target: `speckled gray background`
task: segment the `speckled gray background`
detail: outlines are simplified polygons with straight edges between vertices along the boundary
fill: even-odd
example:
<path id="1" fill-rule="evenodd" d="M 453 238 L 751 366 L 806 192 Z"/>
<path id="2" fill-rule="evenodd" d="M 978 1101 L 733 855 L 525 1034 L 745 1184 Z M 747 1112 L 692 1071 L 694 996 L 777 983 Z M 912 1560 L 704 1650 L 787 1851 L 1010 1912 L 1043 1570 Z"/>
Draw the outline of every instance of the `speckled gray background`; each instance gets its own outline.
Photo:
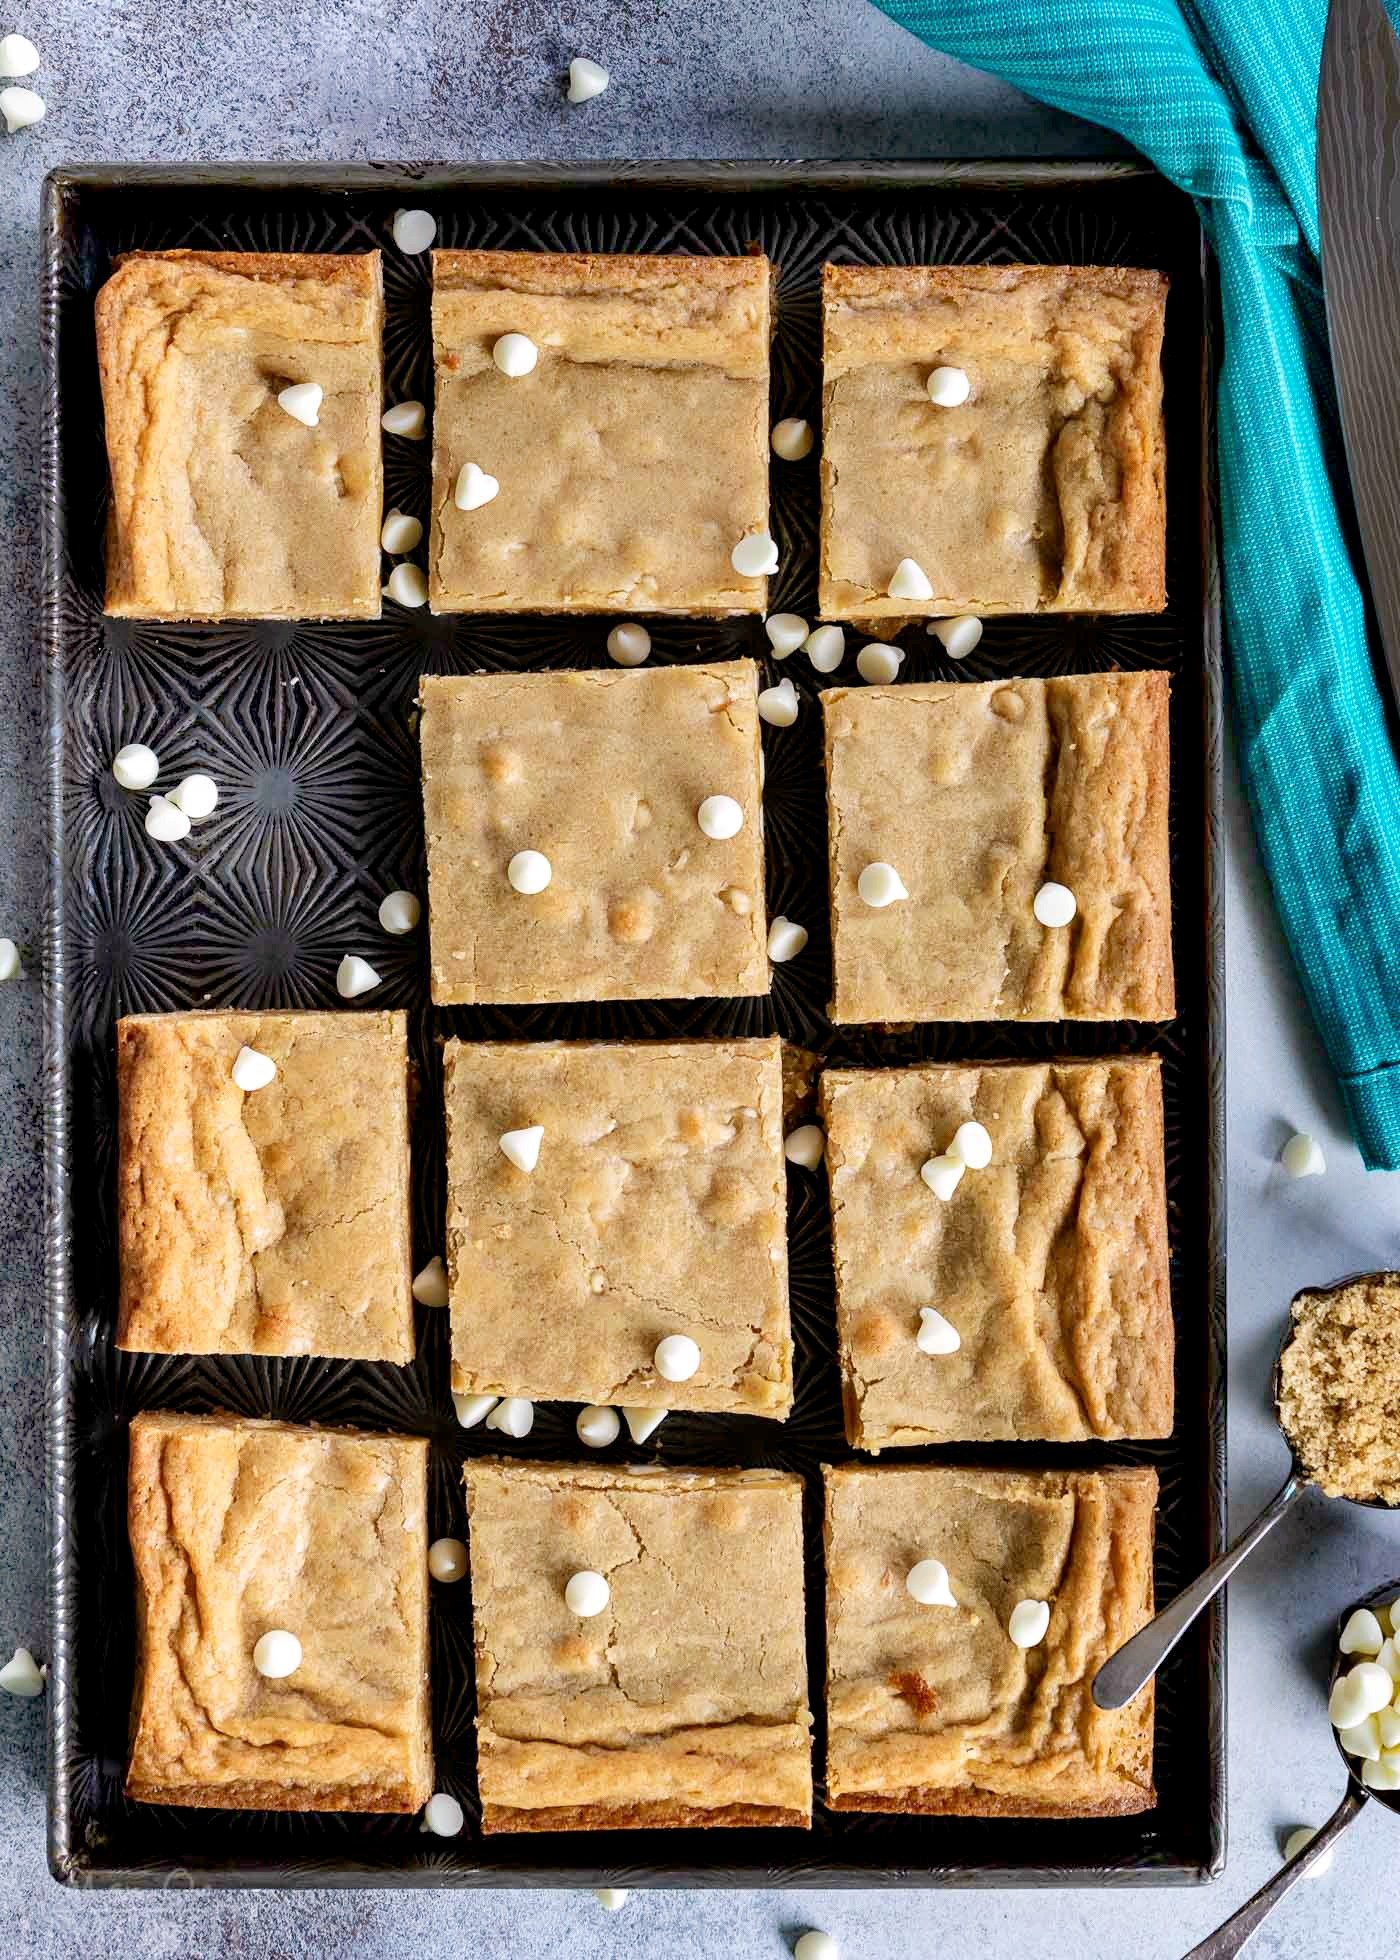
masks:
<path id="1" fill-rule="evenodd" d="M 0 990 L 0 1108 L 7 1117 L 0 1193 L 0 1639 L 44 1644 L 40 1096 L 40 994 L 35 960 L 43 909 L 38 511 L 37 200 L 42 174 L 58 162 L 100 159 L 1064 154 L 1112 151 L 1112 141 L 932 54 L 859 0 L 688 0 L 547 6 L 536 0 L 50 0 L 0 21 L 40 43 L 48 121 L 0 144 L 0 397 L 11 436 L 0 488 L 0 928 L 28 950 L 30 978 Z M 1234 1587 L 1231 1620 L 1231 1855 L 1225 1879 L 1194 1893 L 636 1893 L 621 1915 L 603 1915 L 588 1893 L 79 1895 L 54 1886 L 43 1862 L 43 1705 L 0 1698 L 0 1950 L 23 1956 L 115 1951 L 125 1956 L 475 1956 L 779 1960 L 806 1924 L 837 1934 L 846 1960 L 999 1953 L 1021 1960 L 1176 1960 L 1275 1867 L 1281 1830 L 1326 1816 L 1343 1789 L 1319 1690 L 1330 1618 L 1345 1598 L 1400 1572 L 1400 1522 L 1312 1499 L 1283 1524 Z M 1295 1287 L 1367 1264 L 1400 1264 L 1400 1178 L 1365 1178 L 1346 1140 L 1268 910 L 1238 797 L 1230 787 L 1229 950 L 1232 1499 L 1241 1522 L 1283 1477 L 1286 1457 L 1268 1416 L 1264 1386 L 1281 1312 Z M 1389 1946 L 1400 1883 L 1400 1828 L 1375 1806 L 1341 1850 L 1334 1877 L 1299 1890 L 1249 1949 L 1263 1960 L 1322 1960 L 1347 1944 Z M 1329 1153 L 1327 1177 L 1292 1186 L 1273 1165 L 1291 1127 L 1315 1130 Z M 574 52 L 599 58 L 615 76 L 609 94 L 578 110 L 563 104 L 557 77 Z"/>

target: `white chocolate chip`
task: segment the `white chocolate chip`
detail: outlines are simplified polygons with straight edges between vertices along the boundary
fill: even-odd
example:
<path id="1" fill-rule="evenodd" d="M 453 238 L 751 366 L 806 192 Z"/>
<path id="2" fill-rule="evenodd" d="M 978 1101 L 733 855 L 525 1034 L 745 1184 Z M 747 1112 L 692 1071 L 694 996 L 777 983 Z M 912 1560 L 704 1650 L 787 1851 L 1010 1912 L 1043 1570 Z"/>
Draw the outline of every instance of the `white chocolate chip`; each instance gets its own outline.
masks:
<path id="1" fill-rule="evenodd" d="M 900 561 L 889 582 L 887 592 L 892 599 L 915 602 L 925 602 L 933 598 L 933 588 L 925 573 L 915 560 L 906 557 Z"/>
<path id="2" fill-rule="evenodd" d="M 800 954 L 808 943 L 809 935 L 806 928 L 788 919 L 783 915 L 778 915 L 773 921 L 768 935 L 767 950 L 770 960 L 776 963 L 785 963 Z"/>
<path id="3" fill-rule="evenodd" d="M 1400 1750 L 1384 1751 L 1379 1761 L 1367 1761 L 1362 1764 L 1361 1778 L 1367 1788 L 1389 1793 L 1400 1790 Z"/>
<path id="4" fill-rule="evenodd" d="M 437 1539 L 429 1546 L 428 1564 L 431 1577 L 442 1583 L 449 1584 L 458 1582 L 466 1573 L 468 1564 L 466 1547 L 462 1540 L 450 1536 Z"/>
<path id="5" fill-rule="evenodd" d="M 534 1172 L 538 1163 L 544 1130 L 542 1125 L 537 1124 L 503 1132 L 499 1139 L 499 1148 L 511 1164 L 527 1175 Z"/>
<path id="6" fill-rule="evenodd" d="M 579 1618 L 594 1618 L 608 1606 L 611 1590 L 603 1575 L 593 1570 L 583 1570 L 573 1574 L 567 1582 L 564 1591 L 565 1605 Z"/>
<path id="7" fill-rule="evenodd" d="M 808 636 L 808 624 L 802 617 L 791 613 L 778 613 L 769 616 L 765 621 L 765 631 L 775 658 L 785 659 L 803 645 Z"/>
<path id="8" fill-rule="evenodd" d="M 467 512 L 483 507 L 496 498 L 500 487 L 498 478 L 485 471 L 475 461 L 467 461 L 459 472 L 454 493 L 454 503 L 459 510 Z"/>
<path id="9" fill-rule="evenodd" d="M 594 1895 L 600 1906 L 606 1911 L 618 1911 L 625 1905 L 631 1893 L 626 1889 L 617 1888 L 595 1888 Z"/>
<path id="10" fill-rule="evenodd" d="M 6 982 L 23 977 L 22 961 L 16 943 L 8 937 L 2 937 L 0 941 L 0 982 Z"/>
<path id="11" fill-rule="evenodd" d="M 762 577 L 777 571 L 779 562 L 776 543 L 765 530 L 747 534 L 738 541 L 731 552 L 731 563 L 735 572 L 745 577 Z"/>
<path id="12" fill-rule="evenodd" d="M 342 998 L 352 999 L 371 991 L 380 984 L 380 977 L 368 962 L 358 956 L 348 955 L 341 960 L 337 970 L 336 981 L 337 990 Z"/>
<path id="13" fill-rule="evenodd" d="M 304 382 L 291 385 L 281 390 L 277 397 L 278 404 L 289 416 L 311 429 L 319 426 L 319 413 L 323 400 L 323 390 L 319 384 L 312 382 Z"/>
<path id="14" fill-rule="evenodd" d="M 510 332 L 497 339 L 492 348 L 493 363 L 501 373 L 510 378 L 520 378 L 532 372 L 537 365 L 539 354 L 538 346 L 527 336 L 518 332 Z"/>
<path id="15" fill-rule="evenodd" d="M 645 1443 L 662 1423 L 668 1412 L 665 1408 L 633 1406 L 623 1406 L 621 1412 L 633 1442 L 639 1445 Z"/>
<path id="16" fill-rule="evenodd" d="M 803 644 L 813 668 L 818 673 L 826 674 L 834 671 L 841 665 L 845 650 L 845 631 L 838 625 L 826 624 L 817 626 L 807 635 Z"/>
<path id="17" fill-rule="evenodd" d="M 744 823 L 744 810 L 737 800 L 725 794 L 715 794 L 707 797 L 700 803 L 696 815 L 698 826 L 707 837 L 716 841 L 725 841 L 737 835 Z"/>
<path id="18" fill-rule="evenodd" d="M 810 454 L 814 445 L 814 433 L 809 422 L 801 418 L 785 418 L 776 423 L 771 432 L 771 445 L 774 453 L 782 460 L 792 462 L 802 460 Z"/>
<path id="19" fill-rule="evenodd" d="M 544 854 L 534 850 L 527 849 L 515 853 L 509 861 L 507 868 L 507 878 L 513 889 L 523 895 L 536 895 L 548 887 L 552 879 L 552 864 Z"/>
<path id="20" fill-rule="evenodd" d="M 924 1307 L 919 1310 L 921 1323 L 916 1338 L 916 1344 L 923 1353 L 933 1356 L 941 1356 L 957 1352 L 961 1346 L 961 1337 L 957 1330 L 938 1310 L 931 1307 Z"/>
<path id="21" fill-rule="evenodd" d="M 409 400 L 392 406 L 384 412 L 381 418 L 381 426 L 387 433 L 413 440 L 421 440 L 426 432 L 426 412 L 424 404 L 415 400 Z"/>
<path id="22" fill-rule="evenodd" d="M 148 835 L 158 841 L 171 842 L 181 840 L 189 834 L 191 826 L 189 817 L 167 797 L 158 795 L 151 798 L 145 821 L 145 829 Z"/>
<path id="23" fill-rule="evenodd" d="M 436 221 L 432 214 L 420 208 L 399 209 L 394 216 L 391 229 L 394 243 L 399 250 L 409 255 L 419 255 L 433 244 L 437 229 Z"/>
<path id="24" fill-rule="evenodd" d="M 452 1397 L 458 1422 L 463 1428 L 472 1428 L 481 1423 L 496 1407 L 502 1398 L 494 1395 L 480 1394 L 462 1394 L 454 1391 Z"/>
<path id="25" fill-rule="evenodd" d="M 1375 1614 L 1367 1608 L 1360 1608 L 1352 1613 L 1342 1630 L 1338 1643 L 1340 1651 L 1345 1654 L 1359 1653 L 1371 1659 L 1378 1655 L 1386 1637 Z"/>
<path id="26" fill-rule="evenodd" d="M 300 1667 L 303 1657 L 302 1644 L 295 1634 L 284 1629 L 271 1629 L 260 1636 L 253 1648 L 252 1657 L 254 1668 L 263 1678 L 280 1679 L 288 1677 Z"/>
<path id="27" fill-rule="evenodd" d="M 22 87 L 11 87 L 0 91 L 0 114 L 3 118 L 8 133 L 15 133 L 42 121 L 46 113 L 46 105 L 38 93 L 31 89 Z"/>
<path id="28" fill-rule="evenodd" d="M 381 530 L 381 547 L 388 555 L 401 556 L 414 550 L 421 541 L 424 529 L 420 520 L 395 508 L 386 513 Z"/>
<path id="29" fill-rule="evenodd" d="M 569 61 L 567 99 L 570 104 L 581 104 L 602 94 L 608 87 L 610 78 L 608 71 L 597 63 L 585 57 L 577 57 Z"/>
<path id="30" fill-rule="evenodd" d="M 144 744 L 129 744 L 122 747 L 113 758 L 112 773 L 119 786 L 126 790 L 143 791 L 153 784 L 159 772 L 159 761 L 154 751 Z"/>
<path id="31" fill-rule="evenodd" d="M 9 33 L 0 39 L 0 77 L 8 78 L 21 77 L 34 73 L 40 65 L 40 55 L 34 44 L 26 37 L 17 33 Z"/>
<path id="32" fill-rule="evenodd" d="M 809 1123 L 795 1128 L 788 1133 L 784 1141 L 784 1154 L 787 1161 L 801 1168 L 813 1170 L 821 1163 L 825 1148 L 825 1135 L 819 1125 Z"/>
<path id="33" fill-rule="evenodd" d="M 194 823 L 207 819 L 218 805 L 219 795 L 215 781 L 206 774 L 196 773 L 184 778 L 176 788 L 169 793 L 168 800 Z"/>
<path id="34" fill-rule="evenodd" d="M 412 931 L 418 926 L 421 916 L 421 906 L 418 897 L 410 891 L 398 889 L 386 894 L 378 909 L 378 919 L 383 930 L 394 936 L 402 936 Z"/>
<path id="35" fill-rule="evenodd" d="M 417 609 L 426 604 L 428 596 L 428 583 L 424 571 L 415 564 L 405 561 L 394 565 L 384 589 L 385 595 L 397 604 L 409 609 Z"/>
<path id="36" fill-rule="evenodd" d="M 1400 1685 L 1400 1648 L 1393 1637 L 1387 1636 L 1375 1657 L 1378 1664 L 1384 1666 L 1394 1680 Z"/>
<path id="37" fill-rule="evenodd" d="M 1376 1723 L 1379 1740 L 1383 1748 L 1393 1748 L 1400 1747 L 1400 1711 L 1393 1705 L 1378 1712 L 1373 1719 Z"/>
<path id="38" fill-rule="evenodd" d="M 928 376 L 926 387 L 929 399 L 935 405 L 942 407 L 959 407 L 968 400 L 971 390 L 971 384 L 965 371 L 955 366 L 940 366 L 934 368 Z"/>
<path id="39" fill-rule="evenodd" d="M 607 1447 L 615 1441 L 620 1433 L 621 1424 L 617 1410 L 610 1407 L 591 1405 L 581 1410 L 576 1420 L 576 1433 L 580 1441 L 590 1448 L 599 1449 Z"/>
<path id="40" fill-rule="evenodd" d="M 635 667 L 644 663 L 650 654 L 652 642 L 648 629 L 639 623 L 625 622 L 614 627 L 608 635 L 606 645 L 609 656 L 618 666 Z"/>
<path id="41" fill-rule="evenodd" d="M 904 658 L 903 651 L 897 647 L 878 642 L 873 642 L 861 648 L 856 657 L 857 669 L 862 679 L 871 684 L 889 684 L 895 682 Z"/>
<path id="42" fill-rule="evenodd" d="M 671 1335 L 665 1337 L 657 1344 L 653 1358 L 656 1371 L 665 1381 L 683 1382 L 692 1378 L 698 1371 L 701 1361 L 701 1352 L 695 1341 L 687 1335 Z"/>
<path id="43" fill-rule="evenodd" d="M 1023 1599 L 1014 1606 L 1008 1620 L 1008 1635 L 1013 1644 L 1024 1650 L 1038 1646 L 1043 1640 L 1048 1629 L 1050 1618 L 1050 1608 L 1047 1602 L 1031 1599 Z"/>
<path id="44" fill-rule="evenodd" d="M 1314 1137 L 1305 1133 L 1296 1133 L 1285 1143 L 1279 1160 L 1287 1174 L 1294 1178 L 1304 1178 L 1323 1174 L 1326 1168 L 1324 1156 L 1320 1145 Z"/>
<path id="45" fill-rule="evenodd" d="M 1333 1686 L 1329 1700 L 1329 1719 L 1340 1731 L 1353 1728 L 1368 1716 L 1389 1705 L 1394 1695 L 1395 1685 L 1386 1669 L 1372 1661 L 1363 1661 L 1338 1678 Z"/>
<path id="46" fill-rule="evenodd" d="M 812 1929 L 802 1934 L 795 1943 L 793 1950 L 793 1960 L 840 1960 L 840 1951 L 835 1938 L 818 1929 Z"/>
<path id="47" fill-rule="evenodd" d="M 955 660 L 964 659 L 974 651 L 983 637 L 983 622 L 975 615 L 962 615 L 951 618 L 931 621 L 926 630 L 940 641 L 948 658 Z"/>
<path id="48" fill-rule="evenodd" d="M 534 1419 L 534 1403 L 526 1398 L 505 1397 L 486 1415 L 485 1426 L 517 1440 L 523 1439 L 531 1432 Z"/>
<path id="49" fill-rule="evenodd" d="M 461 1804 L 447 1792 L 436 1792 L 430 1798 L 424 1808 L 421 1828 L 427 1833 L 446 1838 L 458 1836 L 464 1827 L 465 1818 Z"/>
<path id="50" fill-rule="evenodd" d="M 957 1602 L 951 1591 L 946 1567 L 938 1559 L 928 1558 L 915 1563 L 906 1576 L 906 1588 L 911 1597 L 923 1605 L 956 1606 Z"/>
<path id="51" fill-rule="evenodd" d="M 785 679 L 774 685 L 760 691 L 757 697 L 757 707 L 760 717 L 767 723 L 776 727 L 788 727 L 794 724 L 798 716 L 800 701 L 793 682 L 789 679 Z"/>
<path id="52" fill-rule="evenodd" d="M 415 1276 L 412 1283 L 412 1295 L 419 1303 L 430 1308 L 445 1308 L 449 1301 L 449 1284 L 447 1271 L 442 1256 L 434 1255 Z"/>
<path id="53" fill-rule="evenodd" d="M 989 1132 L 979 1121 L 968 1121 L 958 1126 L 948 1153 L 961 1159 L 969 1170 L 984 1170 L 991 1162 L 993 1150 L 992 1140 Z"/>
<path id="54" fill-rule="evenodd" d="M 47 1673 L 37 1665 L 30 1649 L 18 1646 L 11 1659 L 0 1668 L 0 1689 L 19 1698 L 34 1698 L 43 1693 Z"/>
<path id="55" fill-rule="evenodd" d="M 1283 1847 L 1285 1860 L 1290 1862 L 1311 1844 L 1318 1834 L 1317 1827 L 1299 1826 L 1289 1833 Z M 1321 1878 L 1331 1870 L 1334 1860 L 1334 1850 L 1330 1845 L 1309 1868 L 1305 1876 L 1309 1879 Z"/>
<path id="56" fill-rule="evenodd" d="M 866 904 L 878 910 L 894 902 L 907 899 L 909 895 L 898 872 L 888 863 L 877 861 L 866 866 L 859 876 L 857 886 L 859 895 Z"/>
<path id="57" fill-rule="evenodd" d="M 966 1166 L 961 1158 L 946 1153 L 929 1159 L 921 1166 L 920 1175 L 922 1179 L 935 1196 L 945 1201 L 953 1196 L 966 1170 Z"/>
<path id="58" fill-rule="evenodd" d="M 234 1084 L 245 1093 L 253 1093 L 269 1085 L 277 1076 L 277 1065 L 271 1057 L 244 1044 L 239 1050 L 232 1065 L 231 1073 Z"/>
<path id="59" fill-rule="evenodd" d="M 1077 901 L 1074 894 L 1068 887 L 1050 880 L 1038 889 L 1033 900 L 1033 914 L 1041 925 L 1053 929 L 1068 926 L 1077 914 Z"/>

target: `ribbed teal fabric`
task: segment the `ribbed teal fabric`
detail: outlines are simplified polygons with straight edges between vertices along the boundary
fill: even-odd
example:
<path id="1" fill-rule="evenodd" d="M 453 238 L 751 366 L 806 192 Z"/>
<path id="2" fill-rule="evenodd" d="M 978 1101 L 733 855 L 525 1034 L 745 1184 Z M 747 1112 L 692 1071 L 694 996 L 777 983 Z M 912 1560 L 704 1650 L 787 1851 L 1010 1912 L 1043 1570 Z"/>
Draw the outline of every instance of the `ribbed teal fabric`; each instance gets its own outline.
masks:
<path id="1" fill-rule="evenodd" d="M 1320 293 L 1314 123 L 1326 0 L 1005 0 L 877 0 L 884 10 L 929 43 L 1058 107 L 1118 131 L 1196 200 L 1219 260 L 1225 326 L 1218 415 L 1226 626 L 1239 750 L 1260 849 L 1299 974 L 1346 1100 L 1354 1133 L 1368 1168 L 1400 1168 L 1400 779 L 1365 637 L 1362 601 L 1338 517 L 1335 489 L 1342 471 Z"/>

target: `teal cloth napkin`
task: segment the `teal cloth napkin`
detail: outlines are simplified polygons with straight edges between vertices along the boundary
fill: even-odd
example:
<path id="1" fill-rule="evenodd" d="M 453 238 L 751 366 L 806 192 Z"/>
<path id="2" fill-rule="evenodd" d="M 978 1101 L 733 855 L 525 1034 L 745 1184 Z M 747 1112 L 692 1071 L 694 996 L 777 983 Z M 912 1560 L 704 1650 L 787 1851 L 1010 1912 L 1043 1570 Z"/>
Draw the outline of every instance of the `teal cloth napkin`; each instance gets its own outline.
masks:
<path id="1" fill-rule="evenodd" d="M 1320 286 L 1314 116 L 1327 5 L 1316 0 L 979 0 L 877 0 L 883 10 L 933 46 L 1003 78 L 1046 102 L 1117 131 L 1195 199 L 1219 261 L 1224 323 L 1218 423 L 1226 624 L 1239 752 L 1259 845 L 1295 963 L 1346 1101 L 1352 1127 L 1367 1168 L 1400 1168 L 1400 779 L 1367 646 L 1363 603 L 1338 516 L 1337 485 L 1343 480 Z"/>

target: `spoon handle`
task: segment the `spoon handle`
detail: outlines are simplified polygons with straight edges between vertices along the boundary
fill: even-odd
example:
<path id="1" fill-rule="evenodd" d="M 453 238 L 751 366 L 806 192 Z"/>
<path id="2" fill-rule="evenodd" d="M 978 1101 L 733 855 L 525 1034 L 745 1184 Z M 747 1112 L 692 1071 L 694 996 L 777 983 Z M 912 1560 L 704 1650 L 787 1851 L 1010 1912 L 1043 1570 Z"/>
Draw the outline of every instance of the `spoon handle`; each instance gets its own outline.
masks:
<path id="1" fill-rule="evenodd" d="M 1098 1670 L 1092 1686 L 1093 1701 L 1100 1709 L 1111 1710 L 1123 1707 L 1146 1685 L 1205 1606 L 1306 1487 L 1306 1481 L 1295 1468 L 1271 1502 L 1231 1546 L 1146 1625 L 1119 1648 Z"/>
<path id="2" fill-rule="evenodd" d="M 1358 1816 L 1368 1800 L 1367 1791 L 1353 1782 L 1333 1815 L 1304 1850 L 1285 1864 L 1228 1920 L 1184 1956 L 1184 1960 L 1227 1960 L 1240 1952 L 1269 1913 Z"/>

